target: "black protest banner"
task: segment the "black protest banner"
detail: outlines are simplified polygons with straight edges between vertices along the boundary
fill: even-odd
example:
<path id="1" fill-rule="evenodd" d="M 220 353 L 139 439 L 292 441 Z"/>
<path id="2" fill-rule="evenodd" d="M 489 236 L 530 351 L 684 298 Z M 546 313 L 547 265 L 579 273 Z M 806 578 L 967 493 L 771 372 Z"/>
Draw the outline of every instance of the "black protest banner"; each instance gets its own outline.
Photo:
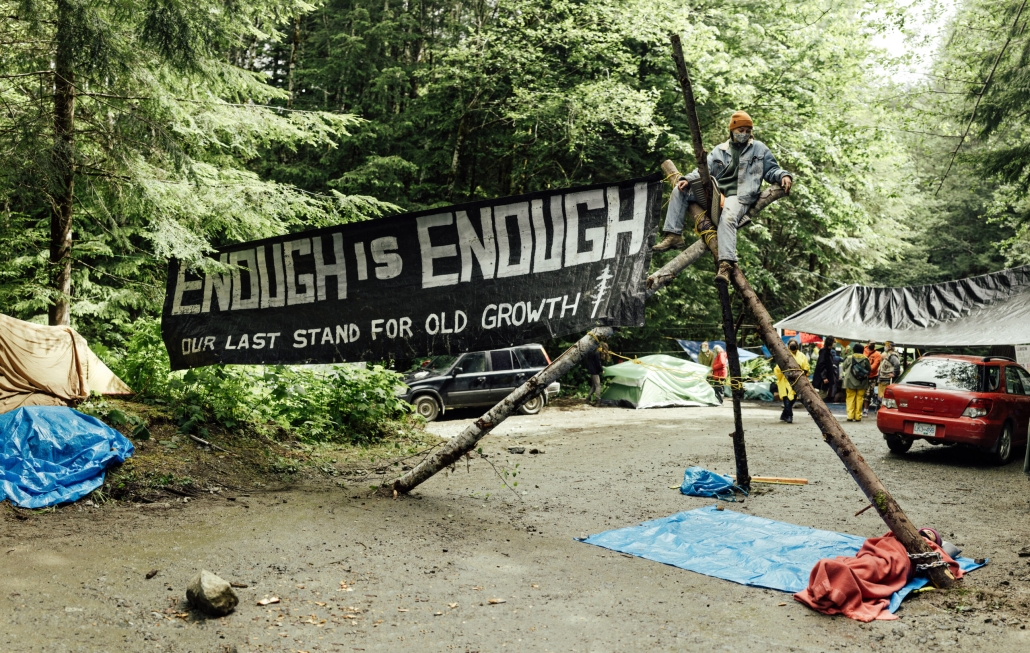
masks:
<path id="1" fill-rule="evenodd" d="M 641 179 L 491 200 L 303 232 L 220 248 L 215 257 L 226 266 L 220 272 L 194 273 L 173 260 L 170 265 L 161 327 L 173 370 L 216 364 L 292 364 L 397 359 L 508 346 L 579 332 L 595 326 L 643 326 L 645 281 L 650 261 L 649 240 L 657 224 L 661 201 L 661 179 L 657 175 Z"/>

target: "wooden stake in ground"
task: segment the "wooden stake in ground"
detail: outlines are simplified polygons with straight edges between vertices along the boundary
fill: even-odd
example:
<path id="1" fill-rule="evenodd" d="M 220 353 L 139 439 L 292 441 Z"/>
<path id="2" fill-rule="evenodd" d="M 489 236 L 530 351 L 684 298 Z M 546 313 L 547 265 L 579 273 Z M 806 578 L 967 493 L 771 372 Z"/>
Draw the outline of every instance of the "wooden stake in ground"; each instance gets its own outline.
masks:
<path id="1" fill-rule="evenodd" d="M 755 318 L 761 336 L 776 362 L 787 378 L 794 379 L 795 391 L 822 433 L 824 439 L 842 461 L 848 471 L 898 540 L 902 542 L 910 556 L 932 555 L 931 549 L 880 480 L 866 462 L 810 383 L 772 325 L 772 319 L 740 268 L 734 265 L 730 278 L 742 298 L 745 306 Z M 945 563 L 925 570 L 936 587 L 952 587 L 956 580 Z M 688 208 L 698 233 L 707 233 L 713 229 L 711 223 L 698 205 L 691 203 Z M 681 83 L 689 83 L 679 37 L 672 34 L 673 54 Z M 717 236 L 713 232 L 704 242 L 716 260 L 718 256 Z M 692 102 L 687 100 L 688 118 L 696 122 L 696 114 Z M 668 174 L 676 169 L 672 162 L 667 161 L 661 165 Z"/>
<path id="2" fill-rule="evenodd" d="M 586 354 L 595 350 L 614 332 L 611 327 L 596 327 L 549 365 L 531 378 L 477 420 L 465 428 L 462 432 L 390 485 L 384 485 L 380 490 L 380 494 L 396 493 L 401 494 L 407 493 L 440 471 L 456 462 L 464 455 L 473 450 L 478 442 L 526 402 L 539 394 L 584 358 Z"/>

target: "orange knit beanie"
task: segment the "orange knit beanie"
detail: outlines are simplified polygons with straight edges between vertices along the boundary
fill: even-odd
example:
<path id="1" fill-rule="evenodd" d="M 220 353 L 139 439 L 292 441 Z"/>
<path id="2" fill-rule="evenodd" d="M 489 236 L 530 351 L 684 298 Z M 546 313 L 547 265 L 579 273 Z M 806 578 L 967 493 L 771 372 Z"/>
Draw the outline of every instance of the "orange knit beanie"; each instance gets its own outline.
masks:
<path id="1" fill-rule="evenodd" d="M 737 111 L 732 114 L 729 125 L 729 130 L 731 131 L 739 127 L 753 127 L 753 123 L 751 118 L 745 111 Z"/>

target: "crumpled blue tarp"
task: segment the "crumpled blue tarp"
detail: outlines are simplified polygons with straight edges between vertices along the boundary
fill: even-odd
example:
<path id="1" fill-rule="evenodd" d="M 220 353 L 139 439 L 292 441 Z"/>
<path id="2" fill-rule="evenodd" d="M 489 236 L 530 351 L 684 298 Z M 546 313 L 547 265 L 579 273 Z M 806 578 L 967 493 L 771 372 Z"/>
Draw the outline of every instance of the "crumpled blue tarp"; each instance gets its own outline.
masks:
<path id="1" fill-rule="evenodd" d="M 821 530 L 718 509 L 713 505 L 634 526 L 593 535 L 582 541 L 590 544 L 746 585 L 796 593 L 807 587 L 811 570 L 819 559 L 856 555 L 866 538 L 853 535 Z M 889 611 L 894 612 L 909 593 L 926 585 L 929 579 L 916 577 L 892 596 Z M 964 572 L 984 566 L 968 558 L 956 558 Z"/>
<path id="2" fill-rule="evenodd" d="M 16 505 L 26 508 L 40 508 L 77 500 L 99 487 L 103 482 L 105 469 L 112 462 L 122 462 L 135 452 L 132 443 L 117 431 L 96 419 L 67 407 L 34 406 L 19 408 L 0 416 L 0 501 L 6 498 Z"/>
<path id="3" fill-rule="evenodd" d="M 684 495 L 703 497 L 713 497 L 728 501 L 736 501 L 734 489 L 746 494 L 748 493 L 734 484 L 731 477 L 719 474 L 701 467 L 694 466 L 685 469 L 684 478 L 679 491 Z"/>

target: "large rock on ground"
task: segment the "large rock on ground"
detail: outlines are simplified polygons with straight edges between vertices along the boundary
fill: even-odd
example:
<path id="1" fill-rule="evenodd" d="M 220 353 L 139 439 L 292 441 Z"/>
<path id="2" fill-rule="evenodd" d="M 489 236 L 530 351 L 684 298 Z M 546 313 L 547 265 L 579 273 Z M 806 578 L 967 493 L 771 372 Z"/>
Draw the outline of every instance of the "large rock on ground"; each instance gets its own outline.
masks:
<path id="1" fill-rule="evenodd" d="M 232 611 L 238 603 L 238 597 L 228 582 L 208 571 L 202 570 L 188 583 L 186 595 L 188 602 L 194 607 L 208 614 L 215 616 L 223 616 Z"/>

